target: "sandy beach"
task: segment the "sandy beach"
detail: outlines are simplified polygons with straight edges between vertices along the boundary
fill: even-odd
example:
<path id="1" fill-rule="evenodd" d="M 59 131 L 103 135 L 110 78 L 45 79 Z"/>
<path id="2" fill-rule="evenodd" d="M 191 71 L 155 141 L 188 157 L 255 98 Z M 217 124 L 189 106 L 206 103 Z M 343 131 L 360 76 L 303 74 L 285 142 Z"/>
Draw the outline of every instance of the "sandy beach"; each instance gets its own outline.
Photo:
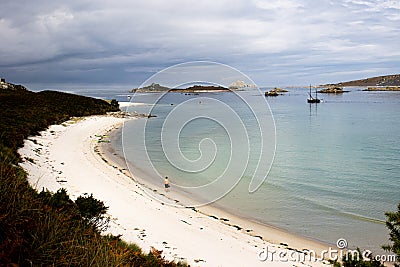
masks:
<path id="1" fill-rule="evenodd" d="M 54 192 L 61 188 L 65 188 L 73 200 L 83 194 L 88 193 L 101 200 L 109 207 L 108 213 L 111 217 L 110 226 L 107 232 L 117 235 L 122 235 L 123 240 L 137 244 L 145 251 L 149 251 L 151 247 L 161 250 L 167 260 L 182 260 L 193 266 L 328 266 L 326 261 L 309 261 L 303 250 L 315 250 L 318 258 L 322 250 L 329 248 L 323 244 L 297 236 L 229 214 L 210 206 L 195 209 L 166 205 L 148 196 L 145 192 L 148 188 L 135 182 L 123 165 L 123 161 L 118 162 L 118 157 L 112 154 L 112 149 L 107 149 L 107 143 L 99 143 L 99 140 L 107 142 L 109 133 L 121 127 L 125 119 L 111 116 L 93 116 L 74 119 L 61 125 L 54 125 L 36 137 L 29 137 L 19 152 L 24 161 L 20 165 L 28 172 L 31 185 L 39 191 L 45 188 Z M 268 247 L 268 254 L 264 253 Z"/>

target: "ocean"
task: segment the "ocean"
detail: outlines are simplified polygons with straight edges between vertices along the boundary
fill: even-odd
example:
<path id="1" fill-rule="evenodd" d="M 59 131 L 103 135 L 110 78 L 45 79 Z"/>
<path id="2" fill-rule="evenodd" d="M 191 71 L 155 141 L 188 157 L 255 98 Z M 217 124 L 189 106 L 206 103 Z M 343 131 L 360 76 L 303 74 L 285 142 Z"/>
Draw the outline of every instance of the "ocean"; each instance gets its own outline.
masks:
<path id="1" fill-rule="evenodd" d="M 206 201 L 217 199 L 216 204 L 226 210 L 244 217 L 334 245 L 339 238 L 345 238 L 350 246 L 381 252 L 380 246 L 388 242 L 388 231 L 385 226 L 385 211 L 395 211 L 400 200 L 400 141 L 398 137 L 400 130 L 400 92 L 364 92 L 359 88 L 345 88 L 351 91 L 340 95 L 317 95 L 324 100 L 319 104 L 307 104 L 308 88 L 293 87 L 284 95 L 267 98 L 270 110 L 264 110 L 266 115 L 272 113 L 275 130 L 267 126 L 267 150 L 272 150 L 272 144 L 277 144 L 274 157 L 268 154 L 264 161 L 259 162 L 259 155 L 262 147 L 257 118 L 253 115 L 266 107 L 255 107 L 262 96 L 249 92 L 250 106 L 255 109 L 251 111 L 235 93 L 225 92 L 192 94 L 178 93 L 168 93 L 157 100 L 157 105 L 151 105 L 161 94 L 141 94 L 132 98 L 138 105 L 130 107 L 130 111 L 153 114 L 158 117 L 130 121 L 125 123 L 121 138 L 116 138 L 112 144 L 118 153 L 125 157 L 144 177 L 158 176 L 159 182 L 165 176 L 170 177 L 172 187 L 185 191 L 195 198 Z M 255 192 L 249 193 L 249 185 L 252 175 L 259 163 L 266 169 L 271 168 L 266 179 Z M 75 93 L 106 98 L 115 98 L 120 101 L 129 101 L 127 92 L 100 90 L 95 91 L 83 90 Z M 212 105 L 212 100 L 232 106 L 231 112 L 226 112 L 218 105 Z M 234 122 L 238 119 L 242 121 L 248 135 L 244 139 L 240 125 Z M 226 180 L 239 173 L 241 180 Z M 219 187 L 225 183 L 231 183 L 224 188 Z M 190 188 L 204 188 L 198 192 Z M 184 109 L 183 104 L 193 108 Z M 195 113 L 204 114 L 196 117 Z M 233 113 L 240 114 L 236 118 Z M 211 120 L 207 116 L 216 118 Z"/>

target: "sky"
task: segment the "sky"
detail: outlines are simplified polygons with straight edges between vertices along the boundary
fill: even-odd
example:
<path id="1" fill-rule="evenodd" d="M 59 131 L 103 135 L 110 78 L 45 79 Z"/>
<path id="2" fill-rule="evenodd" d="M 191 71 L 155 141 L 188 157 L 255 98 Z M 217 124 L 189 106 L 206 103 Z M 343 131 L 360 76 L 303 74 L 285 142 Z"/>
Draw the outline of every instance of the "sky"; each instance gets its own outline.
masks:
<path id="1" fill-rule="evenodd" d="M 199 60 L 211 61 L 229 65 L 246 74 L 259 86 L 276 86 L 332 83 L 389 74 L 400 73 L 400 0 L 230 0 L 149 0 L 145 1 L 131 0 L 77 0 L 65 1 L 43 0 L 30 1 L 20 0 L 2 0 L 0 12 L 0 76 L 12 82 L 24 84 L 37 89 L 60 85 L 124 85 L 133 87 L 139 85 L 155 73 L 175 64 Z"/>

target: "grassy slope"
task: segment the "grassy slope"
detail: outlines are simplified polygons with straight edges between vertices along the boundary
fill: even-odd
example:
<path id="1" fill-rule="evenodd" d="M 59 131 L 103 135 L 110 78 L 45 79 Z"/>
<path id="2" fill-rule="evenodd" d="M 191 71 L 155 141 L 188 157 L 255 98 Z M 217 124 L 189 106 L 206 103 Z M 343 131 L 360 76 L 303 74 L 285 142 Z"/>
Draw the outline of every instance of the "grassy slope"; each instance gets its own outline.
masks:
<path id="1" fill-rule="evenodd" d="M 25 90 L 0 90 L 0 218 L 0 266 L 14 264 L 14 266 L 161 266 L 180 266 L 181 264 L 168 263 L 157 253 L 143 254 L 137 246 L 124 244 L 118 237 L 108 236 L 102 236 L 100 231 L 96 224 L 82 217 L 77 205 L 63 192 L 54 194 L 43 192 L 39 194 L 31 188 L 26 179 L 26 174 L 18 165 L 20 158 L 17 152 L 17 148 L 23 145 L 23 140 L 29 136 L 37 134 L 52 124 L 63 122 L 73 116 L 83 116 L 101 114 L 116 110 L 111 105 L 102 100 L 58 92 L 48 91 L 36 93 Z"/>
<path id="2" fill-rule="evenodd" d="M 369 78 L 365 79 L 343 82 L 334 85 L 341 86 L 400 86 L 400 74 L 396 74 L 394 75 L 389 75 L 374 77 Z"/>

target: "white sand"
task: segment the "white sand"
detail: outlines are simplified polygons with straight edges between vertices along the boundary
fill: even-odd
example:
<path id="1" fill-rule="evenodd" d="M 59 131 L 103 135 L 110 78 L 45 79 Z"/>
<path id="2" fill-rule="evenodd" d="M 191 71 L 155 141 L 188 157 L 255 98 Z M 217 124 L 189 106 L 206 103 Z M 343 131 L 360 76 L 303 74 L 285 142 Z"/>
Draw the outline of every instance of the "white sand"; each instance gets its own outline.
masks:
<path id="1" fill-rule="evenodd" d="M 292 257 L 296 256 L 295 252 L 281 245 L 275 245 L 248 234 L 243 230 L 239 230 L 221 221 L 187 208 L 178 208 L 165 205 L 148 197 L 139 185 L 127 176 L 123 174 L 117 166 L 108 164 L 95 152 L 95 147 L 98 143 L 98 139 L 95 135 L 103 134 L 107 131 L 121 127 L 124 119 L 107 116 L 93 116 L 60 125 L 52 126 L 40 136 L 32 137 L 25 141 L 25 146 L 19 150 L 22 158 L 27 157 L 33 159 L 34 164 L 26 160 L 20 165 L 28 172 L 31 185 L 39 190 L 46 188 L 53 192 L 65 187 L 73 200 L 85 193 L 93 194 L 95 198 L 102 200 L 109 209 L 109 214 L 112 218 L 108 232 L 115 234 L 122 234 L 122 240 L 138 244 L 145 251 L 149 251 L 151 246 L 163 251 L 165 258 L 171 260 L 182 260 L 193 266 L 327 266 L 325 263 L 292 261 Z M 279 231 L 274 234 L 272 228 L 270 232 L 263 232 L 263 236 L 271 236 L 270 240 L 288 243 L 290 247 L 305 248 L 313 248 L 314 244 L 306 239 L 296 238 L 290 235 L 281 235 Z M 276 252 L 272 263 L 270 253 L 268 260 L 263 262 L 257 259 L 261 249 L 267 247 Z M 280 260 L 278 256 L 278 252 L 286 252 L 286 256 Z M 232 222 L 247 225 L 244 221 L 238 222 L 238 217 Z M 265 231 L 265 227 L 261 230 L 252 224 L 255 231 Z"/>

